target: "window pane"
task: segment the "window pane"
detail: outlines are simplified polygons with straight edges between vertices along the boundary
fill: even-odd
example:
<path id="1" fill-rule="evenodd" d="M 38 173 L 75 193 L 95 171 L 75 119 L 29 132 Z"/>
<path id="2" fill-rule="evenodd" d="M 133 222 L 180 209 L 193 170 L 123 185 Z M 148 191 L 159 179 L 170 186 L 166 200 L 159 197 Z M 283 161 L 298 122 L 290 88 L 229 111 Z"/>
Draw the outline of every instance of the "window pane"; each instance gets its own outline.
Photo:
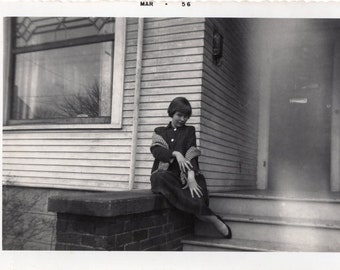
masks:
<path id="1" fill-rule="evenodd" d="M 81 117 L 93 118 L 102 117 L 109 117 L 111 112 L 111 83 L 113 52 L 113 42 L 104 42 L 86 45 L 21 54 L 16 55 L 15 66 L 15 74 L 14 89 L 12 99 L 11 119 L 17 120 L 26 119 L 66 118 Z"/>
<path id="2" fill-rule="evenodd" d="M 16 47 L 22 47 L 40 44 L 50 42 L 60 41 L 83 37 L 114 33 L 114 18 L 106 17 L 108 18 L 98 17 L 83 18 L 71 17 L 20 17 L 16 19 Z"/>

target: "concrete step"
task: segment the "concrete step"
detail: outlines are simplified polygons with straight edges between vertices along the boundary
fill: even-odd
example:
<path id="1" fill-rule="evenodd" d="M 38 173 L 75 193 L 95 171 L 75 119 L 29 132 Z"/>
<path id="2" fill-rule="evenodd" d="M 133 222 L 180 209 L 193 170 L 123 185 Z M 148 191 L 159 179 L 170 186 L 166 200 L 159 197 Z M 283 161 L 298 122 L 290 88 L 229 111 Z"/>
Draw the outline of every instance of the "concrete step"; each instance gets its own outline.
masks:
<path id="1" fill-rule="evenodd" d="M 262 216 L 283 217 L 316 219 L 321 220 L 333 220 L 340 221 L 340 198 L 339 194 L 329 194 L 323 195 L 307 193 L 301 194 L 294 196 L 287 194 L 277 194 L 266 192 L 259 192 L 257 191 L 248 193 L 244 192 L 210 193 L 210 205 L 211 209 L 218 213 L 227 214 Z"/>
<path id="2" fill-rule="evenodd" d="M 267 217 L 252 216 L 246 215 L 225 215 L 222 217 L 231 228 L 233 234 L 233 238 L 239 239 L 260 241 L 277 242 L 288 244 L 298 244 L 312 246 L 322 246 L 330 249 L 334 249 L 340 251 L 340 222 L 336 221 L 307 219 Z M 212 225 L 198 221 L 195 224 L 195 235 L 202 236 L 221 237 Z"/>
<path id="3" fill-rule="evenodd" d="M 223 251 L 225 252 L 230 251 L 234 251 L 275 252 L 283 252 L 287 251 L 292 252 L 338 252 L 339 250 L 332 247 L 317 246 L 313 245 L 309 246 L 308 245 L 294 244 L 296 245 L 282 243 L 265 241 L 258 241 L 252 240 L 236 239 L 234 238 L 229 240 L 225 239 L 217 238 L 195 236 L 187 239 L 182 240 L 183 246 L 183 251 Z"/>

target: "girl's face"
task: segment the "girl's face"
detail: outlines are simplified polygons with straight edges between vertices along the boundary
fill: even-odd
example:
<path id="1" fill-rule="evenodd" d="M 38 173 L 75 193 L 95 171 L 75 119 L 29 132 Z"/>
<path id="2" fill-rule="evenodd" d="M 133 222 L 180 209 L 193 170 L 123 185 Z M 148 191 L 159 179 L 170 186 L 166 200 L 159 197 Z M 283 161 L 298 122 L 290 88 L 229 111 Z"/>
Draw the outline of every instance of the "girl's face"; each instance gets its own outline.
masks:
<path id="1" fill-rule="evenodd" d="M 189 118 L 188 116 L 180 112 L 175 112 L 175 113 L 172 118 L 172 126 L 175 128 L 181 127 L 185 125 L 185 124 Z"/>

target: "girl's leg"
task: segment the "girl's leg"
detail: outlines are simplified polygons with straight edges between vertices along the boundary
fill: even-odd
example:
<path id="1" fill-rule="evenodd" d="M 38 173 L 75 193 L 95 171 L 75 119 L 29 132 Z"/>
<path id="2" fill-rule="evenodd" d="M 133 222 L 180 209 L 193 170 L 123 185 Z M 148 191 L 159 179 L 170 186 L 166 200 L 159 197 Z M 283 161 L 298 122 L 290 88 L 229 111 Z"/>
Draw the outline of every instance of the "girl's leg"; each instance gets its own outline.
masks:
<path id="1" fill-rule="evenodd" d="M 224 237 L 228 236 L 230 232 L 226 224 L 219 219 L 216 215 L 202 216 L 204 215 L 196 215 L 197 218 L 202 221 L 205 222 L 211 223 Z"/>
<path id="2" fill-rule="evenodd" d="M 178 176 L 171 172 L 165 171 L 160 171 L 151 175 L 151 183 L 152 191 L 156 193 L 161 193 L 172 205 L 178 209 L 198 216 L 202 215 L 207 216 L 214 215 L 214 214 L 207 205 L 208 201 L 208 196 L 203 176 L 196 179 L 199 185 L 202 187 L 204 196 L 199 199 L 196 195 L 193 199 L 188 188 L 182 189 L 181 181 Z"/>
<path id="3" fill-rule="evenodd" d="M 208 193 L 204 177 L 201 175 L 196 178 L 197 183 L 201 186 L 204 196 L 200 198 L 192 198 L 189 189 L 182 189 L 182 185 L 179 178 L 174 174 L 170 172 L 166 171 L 160 171 L 151 175 L 151 181 L 152 191 L 156 193 L 160 193 L 175 207 L 180 210 L 194 214 L 197 218 L 205 222 L 210 222 L 223 236 L 227 237 L 230 233 L 228 228 L 226 224 L 218 218 L 208 206 Z"/>

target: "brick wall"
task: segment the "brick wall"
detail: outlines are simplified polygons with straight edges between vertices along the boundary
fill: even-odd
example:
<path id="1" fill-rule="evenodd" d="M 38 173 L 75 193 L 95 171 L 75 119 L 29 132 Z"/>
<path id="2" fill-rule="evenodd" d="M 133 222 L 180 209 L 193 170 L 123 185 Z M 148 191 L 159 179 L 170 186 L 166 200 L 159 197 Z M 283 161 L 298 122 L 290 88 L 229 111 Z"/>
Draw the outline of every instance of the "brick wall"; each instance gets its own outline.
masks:
<path id="1" fill-rule="evenodd" d="M 165 210 L 152 211 L 145 213 L 135 214 L 113 217 L 95 217 L 79 215 L 65 214 L 58 214 L 57 229 L 57 239 L 56 250 L 123 250 L 127 251 L 148 250 L 182 250 L 181 240 L 185 237 L 190 236 L 193 232 L 193 218 L 192 216 L 174 209 L 163 209 Z"/>
<path id="2" fill-rule="evenodd" d="M 53 198 L 49 201 L 49 207 L 50 211 L 57 212 L 56 239 L 56 250 L 90 250 L 153 251 L 160 250 L 167 251 L 182 250 L 181 240 L 193 234 L 194 228 L 194 219 L 193 215 L 182 212 L 170 206 L 162 196 L 153 194 L 149 190 L 145 192 L 139 191 L 124 192 L 100 193 L 81 197 Z"/>

